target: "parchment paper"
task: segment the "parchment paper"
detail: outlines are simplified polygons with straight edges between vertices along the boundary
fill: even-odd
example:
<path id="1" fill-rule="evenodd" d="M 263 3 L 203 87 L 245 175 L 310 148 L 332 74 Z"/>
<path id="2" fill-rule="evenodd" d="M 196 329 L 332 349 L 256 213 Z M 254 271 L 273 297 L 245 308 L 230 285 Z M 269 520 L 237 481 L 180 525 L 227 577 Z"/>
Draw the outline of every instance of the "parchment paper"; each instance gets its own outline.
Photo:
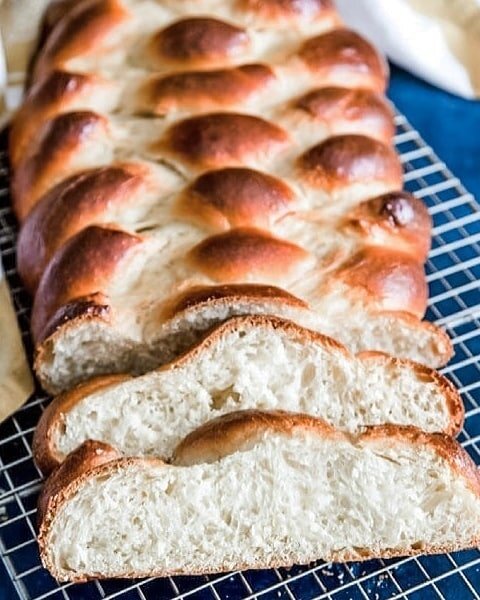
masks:
<path id="1" fill-rule="evenodd" d="M 32 393 L 34 388 L 32 376 L 26 358 L 13 306 L 11 300 L 7 284 L 3 276 L 3 272 L 0 272 L 0 421 L 4 420 L 24 404 Z"/>
<path id="2" fill-rule="evenodd" d="M 24 404 L 32 393 L 34 388 L 33 379 L 27 362 L 13 305 L 0 262 L 0 421 L 4 420 Z M 0 128 L 4 125 L 8 117 L 7 102 L 7 88 L 10 93 L 2 41 L 0 35 Z M 2 23 L 0 11 L 0 24 Z"/>

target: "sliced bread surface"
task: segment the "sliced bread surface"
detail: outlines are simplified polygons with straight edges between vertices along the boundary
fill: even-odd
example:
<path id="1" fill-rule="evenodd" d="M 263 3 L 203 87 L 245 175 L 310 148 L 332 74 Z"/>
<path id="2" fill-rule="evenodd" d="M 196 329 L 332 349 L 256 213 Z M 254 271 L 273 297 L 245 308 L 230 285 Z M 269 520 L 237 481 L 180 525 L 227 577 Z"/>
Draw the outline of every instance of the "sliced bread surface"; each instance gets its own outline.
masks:
<path id="1" fill-rule="evenodd" d="M 127 455 L 147 455 L 169 459 L 176 445 L 188 433 L 212 418 L 234 411 L 255 408 L 265 410 L 279 409 L 316 415 L 343 431 L 356 432 L 365 426 L 392 423 L 417 426 L 425 430 L 457 434 L 462 425 L 464 411 L 461 399 L 451 383 L 437 372 L 409 361 L 392 358 L 379 353 L 362 353 L 356 356 L 332 339 L 282 319 L 266 316 L 236 317 L 216 328 L 183 356 L 162 368 L 139 377 L 113 376 L 98 378 L 56 398 L 43 414 L 35 434 L 34 453 L 38 464 L 44 472 L 50 471 L 85 440 L 94 439 L 108 443 Z"/>
<path id="2" fill-rule="evenodd" d="M 106 444 L 87 442 L 64 462 L 49 479 L 40 498 L 39 511 L 40 526 L 39 541 L 43 564 L 60 581 L 77 581 L 100 577 L 135 577 L 201 573 L 302 564 L 318 559 L 344 561 L 450 551 L 476 546 L 480 540 L 480 478 L 473 462 L 454 440 L 443 434 L 428 434 L 411 427 L 388 426 L 372 427 L 358 437 L 340 433 L 320 419 L 291 413 L 248 411 L 222 417 L 193 432 L 177 448 L 173 465 L 154 458 L 122 458 Z"/>
<path id="3" fill-rule="evenodd" d="M 52 333 L 38 348 L 35 355 L 35 369 L 43 387 L 51 394 L 58 394 L 95 376 L 114 373 L 142 374 L 172 360 L 202 338 L 211 328 L 234 316 L 257 315 L 273 315 L 290 320 L 338 340 L 353 352 L 373 350 L 416 361 L 434 368 L 445 365 L 453 354 L 452 344 L 444 330 L 426 321 L 420 322 L 409 313 L 367 311 L 357 304 L 353 308 L 345 299 L 345 288 L 341 289 L 330 295 L 325 295 L 313 311 L 299 299 L 275 287 L 259 285 L 211 286 L 188 296 L 173 308 L 171 316 L 161 324 L 155 321 L 138 331 L 138 324 L 132 329 L 128 320 L 118 319 L 114 322 L 108 302 L 101 294 L 78 301 L 59 313 L 58 320 L 64 325 Z"/>

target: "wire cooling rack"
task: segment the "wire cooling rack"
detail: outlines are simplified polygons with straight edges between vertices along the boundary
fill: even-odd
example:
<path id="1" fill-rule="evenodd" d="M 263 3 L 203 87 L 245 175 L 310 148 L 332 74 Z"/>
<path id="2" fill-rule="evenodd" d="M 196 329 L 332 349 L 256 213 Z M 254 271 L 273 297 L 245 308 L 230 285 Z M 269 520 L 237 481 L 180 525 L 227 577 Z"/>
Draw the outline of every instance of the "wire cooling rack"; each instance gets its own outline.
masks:
<path id="1" fill-rule="evenodd" d="M 32 600 L 48 599 L 89 600 L 118 598 L 122 600 L 159 600 L 177 598 L 192 600 L 232 600 L 248 598 L 302 600 L 320 599 L 341 600 L 404 598 L 411 600 L 450 599 L 455 600 L 480 599 L 480 551 L 476 550 L 447 555 L 338 565 L 320 562 L 310 566 L 199 577 L 181 577 L 132 581 L 111 581 L 59 586 L 40 565 L 35 537 L 37 498 L 42 478 L 32 459 L 31 444 L 34 427 L 49 398 L 38 391 L 26 405 L 0 427 L 0 598 Z M 428 318 L 445 327 L 453 339 L 456 353 L 453 362 L 443 370 L 461 390 L 466 408 L 465 426 L 459 439 L 476 462 L 480 463 L 480 207 L 402 115 L 398 115 L 396 143 L 406 172 L 406 187 L 427 204 L 435 221 L 433 247 L 427 267 L 430 295 Z M 31 341 L 28 333 L 30 301 L 22 286 L 15 269 L 16 224 L 9 207 L 7 158 L 4 138 L 0 143 L 0 251 L 27 350 L 31 354 Z"/>

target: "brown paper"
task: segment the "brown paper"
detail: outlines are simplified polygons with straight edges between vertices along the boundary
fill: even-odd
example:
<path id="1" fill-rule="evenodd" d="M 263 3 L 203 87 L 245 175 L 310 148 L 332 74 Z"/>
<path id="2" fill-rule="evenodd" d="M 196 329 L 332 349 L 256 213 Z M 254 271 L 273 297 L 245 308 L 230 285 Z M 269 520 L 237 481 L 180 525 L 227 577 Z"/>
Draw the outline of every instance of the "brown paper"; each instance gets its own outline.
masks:
<path id="1" fill-rule="evenodd" d="M 32 393 L 34 388 L 33 379 L 27 362 L 15 313 L 6 282 L 0 270 L 0 423 L 24 404 Z"/>
<path id="2" fill-rule="evenodd" d="M 27 362 L 17 321 L 14 308 L 11 300 L 6 280 L 5 280 L 0 262 L 0 422 L 6 419 L 25 403 L 34 390 L 33 379 Z M 7 110 L 6 93 L 9 85 L 5 65 L 5 59 L 3 51 L 2 37 L 0 35 L 0 128 L 8 115 Z M 2 6 L 0 4 L 0 25 L 2 24 L 1 15 Z"/>

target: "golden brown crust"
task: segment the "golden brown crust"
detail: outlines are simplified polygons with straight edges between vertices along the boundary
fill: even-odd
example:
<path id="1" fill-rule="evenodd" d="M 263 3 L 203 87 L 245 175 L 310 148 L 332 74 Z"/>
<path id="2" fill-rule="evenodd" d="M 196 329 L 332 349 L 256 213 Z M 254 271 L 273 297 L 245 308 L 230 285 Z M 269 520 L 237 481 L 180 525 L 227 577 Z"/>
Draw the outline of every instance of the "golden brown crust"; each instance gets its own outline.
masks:
<path id="1" fill-rule="evenodd" d="M 323 420 L 308 415 L 279 411 L 247 410 L 232 412 L 212 420 L 201 426 L 185 437 L 175 450 L 173 457 L 173 463 L 180 466 L 185 466 L 208 462 L 214 462 L 230 454 L 248 449 L 257 443 L 268 433 L 276 433 L 291 437 L 300 434 L 312 433 L 325 437 L 343 439 L 343 434 L 337 431 Z"/>
<path id="2" fill-rule="evenodd" d="M 100 292 L 78 297 L 60 306 L 48 320 L 42 332 L 40 340 L 47 339 L 58 330 L 71 323 L 89 320 L 103 321 L 110 324 L 112 317 L 112 308 L 107 297 Z"/>
<path id="3" fill-rule="evenodd" d="M 323 83 L 334 78 L 337 73 L 344 80 L 348 80 L 351 87 L 365 87 L 381 92 L 385 90 L 388 74 L 388 69 L 385 61 L 377 52 L 374 47 L 357 33 L 348 29 L 340 28 L 328 32 L 308 40 L 304 43 L 299 52 L 299 56 L 313 75 Z"/>
<path id="4" fill-rule="evenodd" d="M 73 482 L 82 478 L 91 470 L 121 457 L 121 454 L 109 445 L 101 442 L 89 440 L 83 443 L 75 452 L 71 453 L 58 469 L 52 473 L 46 482 L 41 492 L 38 503 L 38 521 L 41 530 L 45 527 L 45 522 L 49 517 L 49 513 L 52 509 L 52 504 L 58 505 L 61 497 L 66 495 L 66 492 Z"/>
<path id="5" fill-rule="evenodd" d="M 349 287 L 361 289 L 368 296 L 374 299 L 378 299 L 386 310 L 404 310 L 422 319 L 425 312 L 428 298 L 428 289 L 422 263 L 408 254 L 387 248 L 374 246 L 363 249 L 342 265 L 337 274 Z"/>
<path id="6" fill-rule="evenodd" d="M 246 50 L 250 43 L 249 36 L 245 30 L 219 19 L 208 17 L 194 17 L 179 20 L 154 36 L 151 45 L 151 54 L 159 64 L 169 62 L 176 66 L 183 67 L 215 67 L 222 66 L 227 60 L 231 60 Z"/>
<path id="7" fill-rule="evenodd" d="M 56 68 L 62 68 L 69 60 L 79 56 L 91 56 L 109 48 L 109 34 L 131 16 L 119 0 L 85 0 L 77 3 L 67 10 L 63 7 L 45 42 L 38 55 L 34 69 L 34 78 L 37 79 Z"/>
<path id="8" fill-rule="evenodd" d="M 59 0 L 51 0 L 46 9 L 44 14 L 42 26 L 44 28 L 43 37 L 43 43 L 47 39 L 55 26 L 72 10 L 76 3 L 78 4 L 84 0 L 81 0 Z"/>
<path id="9" fill-rule="evenodd" d="M 314 187 L 330 191 L 336 188 L 357 183 L 366 183 L 379 180 L 401 189 L 403 180 L 403 172 L 401 164 L 397 155 L 391 147 L 367 136 L 346 134 L 332 137 L 308 150 L 299 159 L 300 176 L 304 176 L 308 183 Z"/>
<path id="10" fill-rule="evenodd" d="M 39 530 L 38 539 L 41 560 L 44 567 L 50 571 L 53 575 L 58 577 L 55 567 L 51 561 L 51 557 L 48 551 L 48 541 L 50 527 L 59 509 L 90 477 L 109 475 L 117 469 L 127 468 L 131 465 L 141 468 L 151 465 L 160 466 L 164 464 L 160 459 L 138 458 L 122 458 L 121 454 L 111 446 L 97 441 L 90 440 L 85 442 L 76 450 L 68 455 L 67 459 L 49 476 L 39 496 L 37 514 Z M 75 581 L 85 581 L 90 578 L 81 576 Z M 100 572 L 95 578 L 101 577 Z"/>
<path id="11" fill-rule="evenodd" d="M 288 134 L 279 127 L 270 122 L 255 116 L 233 113 L 212 113 L 207 115 L 192 117 L 172 126 L 168 132 L 166 140 L 160 143 L 160 148 L 170 152 L 191 166 L 202 169 L 217 168 L 226 166 L 241 165 L 252 161 L 261 156 L 267 155 L 271 157 L 287 146 Z"/>
<path id="12" fill-rule="evenodd" d="M 13 206 L 19 220 L 23 221 L 34 205 L 43 194 L 57 183 L 64 177 L 71 174 L 70 160 L 75 157 L 76 153 L 87 144 L 93 144 L 98 141 L 99 136 L 107 131 L 107 119 L 91 111 L 79 111 L 59 115 L 45 124 L 26 156 L 19 162 L 14 172 L 12 184 Z"/>
<path id="13" fill-rule="evenodd" d="M 64 415 L 86 396 L 120 383 L 127 381 L 131 377 L 124 375 L 111 375 L 92 379 L 87 383 L 76 387 L 64 394 L 57 396 L 48 406 L 42 414 L 35 430 L 32 445 L 32 450 L 35 462 L 39 469 L 45 474 L 51 473 L 55 469 L 64 461 L 65 457 L 57 452 L 55 445 L 55 439 L 64 422 Z"/>
<path id="14" fill-rule="evenodd" d="M 234 283 L 238 281 L 254 281 L 260 278 L 270 282 L 283 280 L 298 269 L 309 259 L 309 254 L 299 246 L 272 236 L 267 232 L 251 228 L 238 228 L 208 238 L 193 248 L 190 254 L 190 259 L 193 265 L 199 270 L 220 283 Z"/>
<path id="15" fill-rule="evenodd" d="M 142 165 L 133 163 L 115 165 L 87 170 L 74 175 L 62 181 L 38 201 L 26 218 L 20 231 L 17 249 L 17 264 L 19 272 L 26 287 L 30 292 L 34 292 L 42 274 L 55 251 L 74 235 L 91 224 L 104 222 L 106 211 L 111 211 L 136 200 L 144 187 L 147 174 Z"/>
<path id="16" fill-rule="evenodd" d="M 122 260 L 128 257 L 130 252 L 141 244 L 141 238 L 113 228 L 91 226 L 83 230 L 64 244 L 51 260 L 41 279 L 34 302 L 32 314 L 32 333 L 37 344 L 45 339 L 51 332 L 50 320 L 55 317 L 55 313 L 64 305 L 77 299 L 97 293 L 102 290 L 107 280 L 111 277 L 113 272 L 121 267 Z"/>
<path id="17" fill-rule="evenodd" d="M 335 10 L 334 4 L 332 0 L 240 0 L 240 5 L 242 9 L 248 12 L 252 12 L 256 16 L 273 22 L 284 21 L 289 24 L 296 21 L 303 21 L 310 22 L 314 21 L 325 20 L 327 24 L 332 25 L 339 24 L 340 20 Z"/>
<path id="18" fill-rule="evenodd" d="M 44 123 L 56 116 L 66 112 L 80 102 L 82 98 L 86 98 L 96 87 L 106 85 L 97 75 L 73 73 L 62 71 L 54 71 L 46 77 L 39 80 L 28 92 L 27 96 L 12 122 L 9 133 L 9 149 L 11 161 L 13 166 L 17 165 L 22 157 L 28 150 L 30 144 L 37 133 Z"/>
<path id="19" fill-rule="evenodd" d="M 274 286 L 255 284 L 228 284 L 230 285 L 212 286 L 199 286 L 193 287 L 177 296 L 169 303 L 164 312 L 164 319 L 176 318 L 181 314 L 191 310 L 197 309 L 203 305 L 207 305 L 217 302 L 224 302 L 227 304 L 235 304 L 240 301 L 252 301 L 281 303 L 296 308 L 303 309 L 307 309 L 308 305 L 302 300 L 296 297 L 282 289 Z"/>
<path id="20" fill-rule="evenodd" d="M 396 191 L 370 199 L 362 203 L 350 213 L 346 219 L 347 225 L 356 231 L 364 234 L 370 240 L 379 244 L 394 246 L 400 250 L 411 253 L 417 260 L 422 261 L 426 259 L 431 243 L 432 220 L 424 203 L 406 191 Z"/>
<path id="21" fill-rule="evenodd" d="M 179 197 L 176 204 L 177 213 L 183 218 L 218 231 L 224 231 L 232 228 L 248 226 L 262 228 L 267 228 L 277 218 L 289 210 L 294 200 L 294 194 L 290 187 L 280 179 L 265 173 L 246 168 L 226 168 L 208 172 L 196 179 Z"/>
<path id="22" fill-rule="evenodd" d="M 171 74 L 161 77 L 154 77 L 147 82 L 141 91 L 145 98 L 141 100 L 141 104 L 148 110 L 158 115 L 164 115 L 178 110 L 191 111 L 201 111 L 238 106 L 256 94 L 266 89 L 275 79 L 274 71 L 268 66 L 260 64 L 247 64 L 232 68 L 203 71 L 190 71 Z"/>
<path id="23" fill-rule="evenodd" d="M 447 545 L 421 545 L 417 542 L 410 547 L 396 548 L 387 548 L 379 547 L 374 550 L 358 548 L 354 550 L 341 550 L 333 552 L 326 556 L 319 557 L 315 554 L 302 562 L 306 565 L 319 561 L 326 562 L 361 562 L 376 559 L 386 559 L 417 556 L 422 555 L 446 554 L 471 548 L 476 549 L 480 544 L 480 536 L 472 538 L 468 546 L 455 544 Z M 217 568 L 213 571 L 206 569 L 159 569 L 154 571 L 142 572 L 135 571 L 119 576 L 109 576 L 109 579 L 130 579 L 178 576 L 189 576 L 228 573 L 226 572 L 265 569 L 290 568 L 294 566 L 293 560 L 288 561 L 280 558 L 274 558 L 264 563 L 258 561 L 253 564 L 249 562 L 231 564 Z M 69 574 L 68 578 L 60 579 L 58 572 L 55 576 L 59 581 L 78 583 L 105 578 L 104 574 L 96 573 L 89 576 Z M 106 474 L 111 470 L 107 464 L 104 469 Z M 46 560 L 42 556 L 42 561 Z"/>
<path id="24" fill-rule="evenodd" d="M 42 195 L 58 195 L 44 215 L 40 209 L 23 230 L 19 267 L 32 290 L 46 264 L 61 245 L 88 225 L 125 222 L 142 231 L 163 224 L 163 217 L 193 221 L 205 234 L 224 233 L 204 241 L 191 251 L 182 249 L 172 273 L 186 270 L 187 281 L 172 283 L 173 290 L 184 289 L 192 282 L 272 281 L 291 289 L 291 276 L 300 277 L 315 266 L 315 258 L 298 246 L 296 230 L 283 241 L 272 236 L 274 223 L 291 210 L 293 220 L 305 210 L 305 202 L 316 198 L 311 189 L 295 198 L 293 190 L 302 192 L 306 182 L 328 193 L 341 188 L 347 196 L 351 183 L 393 189 L 401 184 L 401 169 L 391 150 L 366 138 L 355 148 L 354 136 L 335 137 L 324 156 L 318 145 L 300 157 L 297 181 L 289 186 L 265 173 L 254 177 L 245 167 L 269 169 L 295 179 L 290 167 L 314 137 L 320 120 L 319 139 L 331 132 L 367 131 L 371 123 L 372 136 L 389 142 L 393 131 L 391 110 L 378 94 L 386 80 L 386 66 L 369 43 L 344 28 L 328 31 L 338 19 L 331 0 L 234 0 L 222 14 L 228 22 L 204 15 L 177 19 L 184 10 L 170 1 L 162 8 L 152 1 L 145 10 L 123 0 L 81 0 L 69 3 L 63 0 L 47 15 L 34 84 L 18 122 L 18 140 L 12 135 L 12 152 L 20 157 L 15 180 L 21 219 Z M 97 294 L 115 290 L 114 261 L 106 251 L 105 279 L 97 281 L 97 270 L 88 253 L 79 290 L 70 282 L 71 292 L 62 292 L 44 317 L 40 337 L 49 336 L 52 357 L 60 336 L 89 318 L 89 329 L 100 341 L 105 331 L 117 340 L 127 340 L 126 328 L 118 327 L 126 306 L 114 291 L 108 299 Z M 383 205 L 388 215 L 372 204 L 345 220 L 334 220 L 340 234 L 350 237 L 355 253 L 367 244 L 395 247 L 413 256 L 426 244 L 426 223 L 392 224 L 403 209 L 397 201 Z M 158 203 L 144 220 L 143 206 L 151 207 L 157 199 L 150 188 L 146 204 L 141 200 L 142 182 L 134 177 L 107 182 L 64 178 L 141 151 L 145 161 L 156 160 L 177 182 L 186 178 L 187 189 L 176 203 L 171 189 L 158 192 Z M 365 303 L 357 285 L 347 302 L 364 304 L 365 311 L 399 307 L 402 298 L 383 307 L 377 296 Z M 176 324 L 159 320 L 165 346 L 177 347 L 174 331 Z M 214 310 L 194 323 L 212 321 L 215 309 L 230 314 L 227 297 L 209 301 Z M 152 145 L 145 110 L 151 118 L 153 109 L 168 119 L 150 119 L 160 129 Z M 390 289 L 395 276 L 380 278 L 375 275 L 370 291 Z M 160 314 L 169 301 L 170 291 L 162 291 L 150 304 Z M 97 124 L 74 122 L 86 109 L 96 111 Z M 208 173 L 192 185 L 190 177 L 211 168 L 228 167 L 221 176 Z M 48 119 L 52 135 L 34 131 L 35 124 Z M 286 128 L 300 122 L 300 134 L 290 140 Z M 314 302 L 319 288 L 307 291 L 306 300 Z M 262 304 L 259 311 L 282 302 L 278 298 Z M 416 294 L 411 310 L 419 312 L 420 294 Z M 119 207 L 119 213 L 102 208 L 102 202 Z M 52 73 L 52 69 L 69 69 L 80 73 Z M 45 288 L 35 306 L 45 305 Z M 63 180 L 64 186 L 52 191 L 51 186 Z M 232 265 L 224 266 L 220 260 L 231 257 Z M 363 89 L 343 89 L 334 86 L 359 86 Z M 157 238 L 158 230 L 142 239 Z M 142 297 L 132 310 L 141 310 Z M 318 277 L 329 278 L 333 268 Z M 22 134 L 22 121 L 29 123 Z M 92 277 L 85 275 L 93 265 Z"/>
<path id="25" fill-rule="evenodd" d="M 387 143 L 390 143 L 395 133 L 394 116 L 393 110 L 385 98 L 380 94 L 374 91 L 366 89 L 352 89 L 333 86 L 318 88 L 293 101 L 292 107 L 308 116 L 312 121 L 328 123 L 342 121 L 353 122 L 357 121 L 366 123 L 372 133 L 373 138 L 377 132 L 378 138 Z"/>

